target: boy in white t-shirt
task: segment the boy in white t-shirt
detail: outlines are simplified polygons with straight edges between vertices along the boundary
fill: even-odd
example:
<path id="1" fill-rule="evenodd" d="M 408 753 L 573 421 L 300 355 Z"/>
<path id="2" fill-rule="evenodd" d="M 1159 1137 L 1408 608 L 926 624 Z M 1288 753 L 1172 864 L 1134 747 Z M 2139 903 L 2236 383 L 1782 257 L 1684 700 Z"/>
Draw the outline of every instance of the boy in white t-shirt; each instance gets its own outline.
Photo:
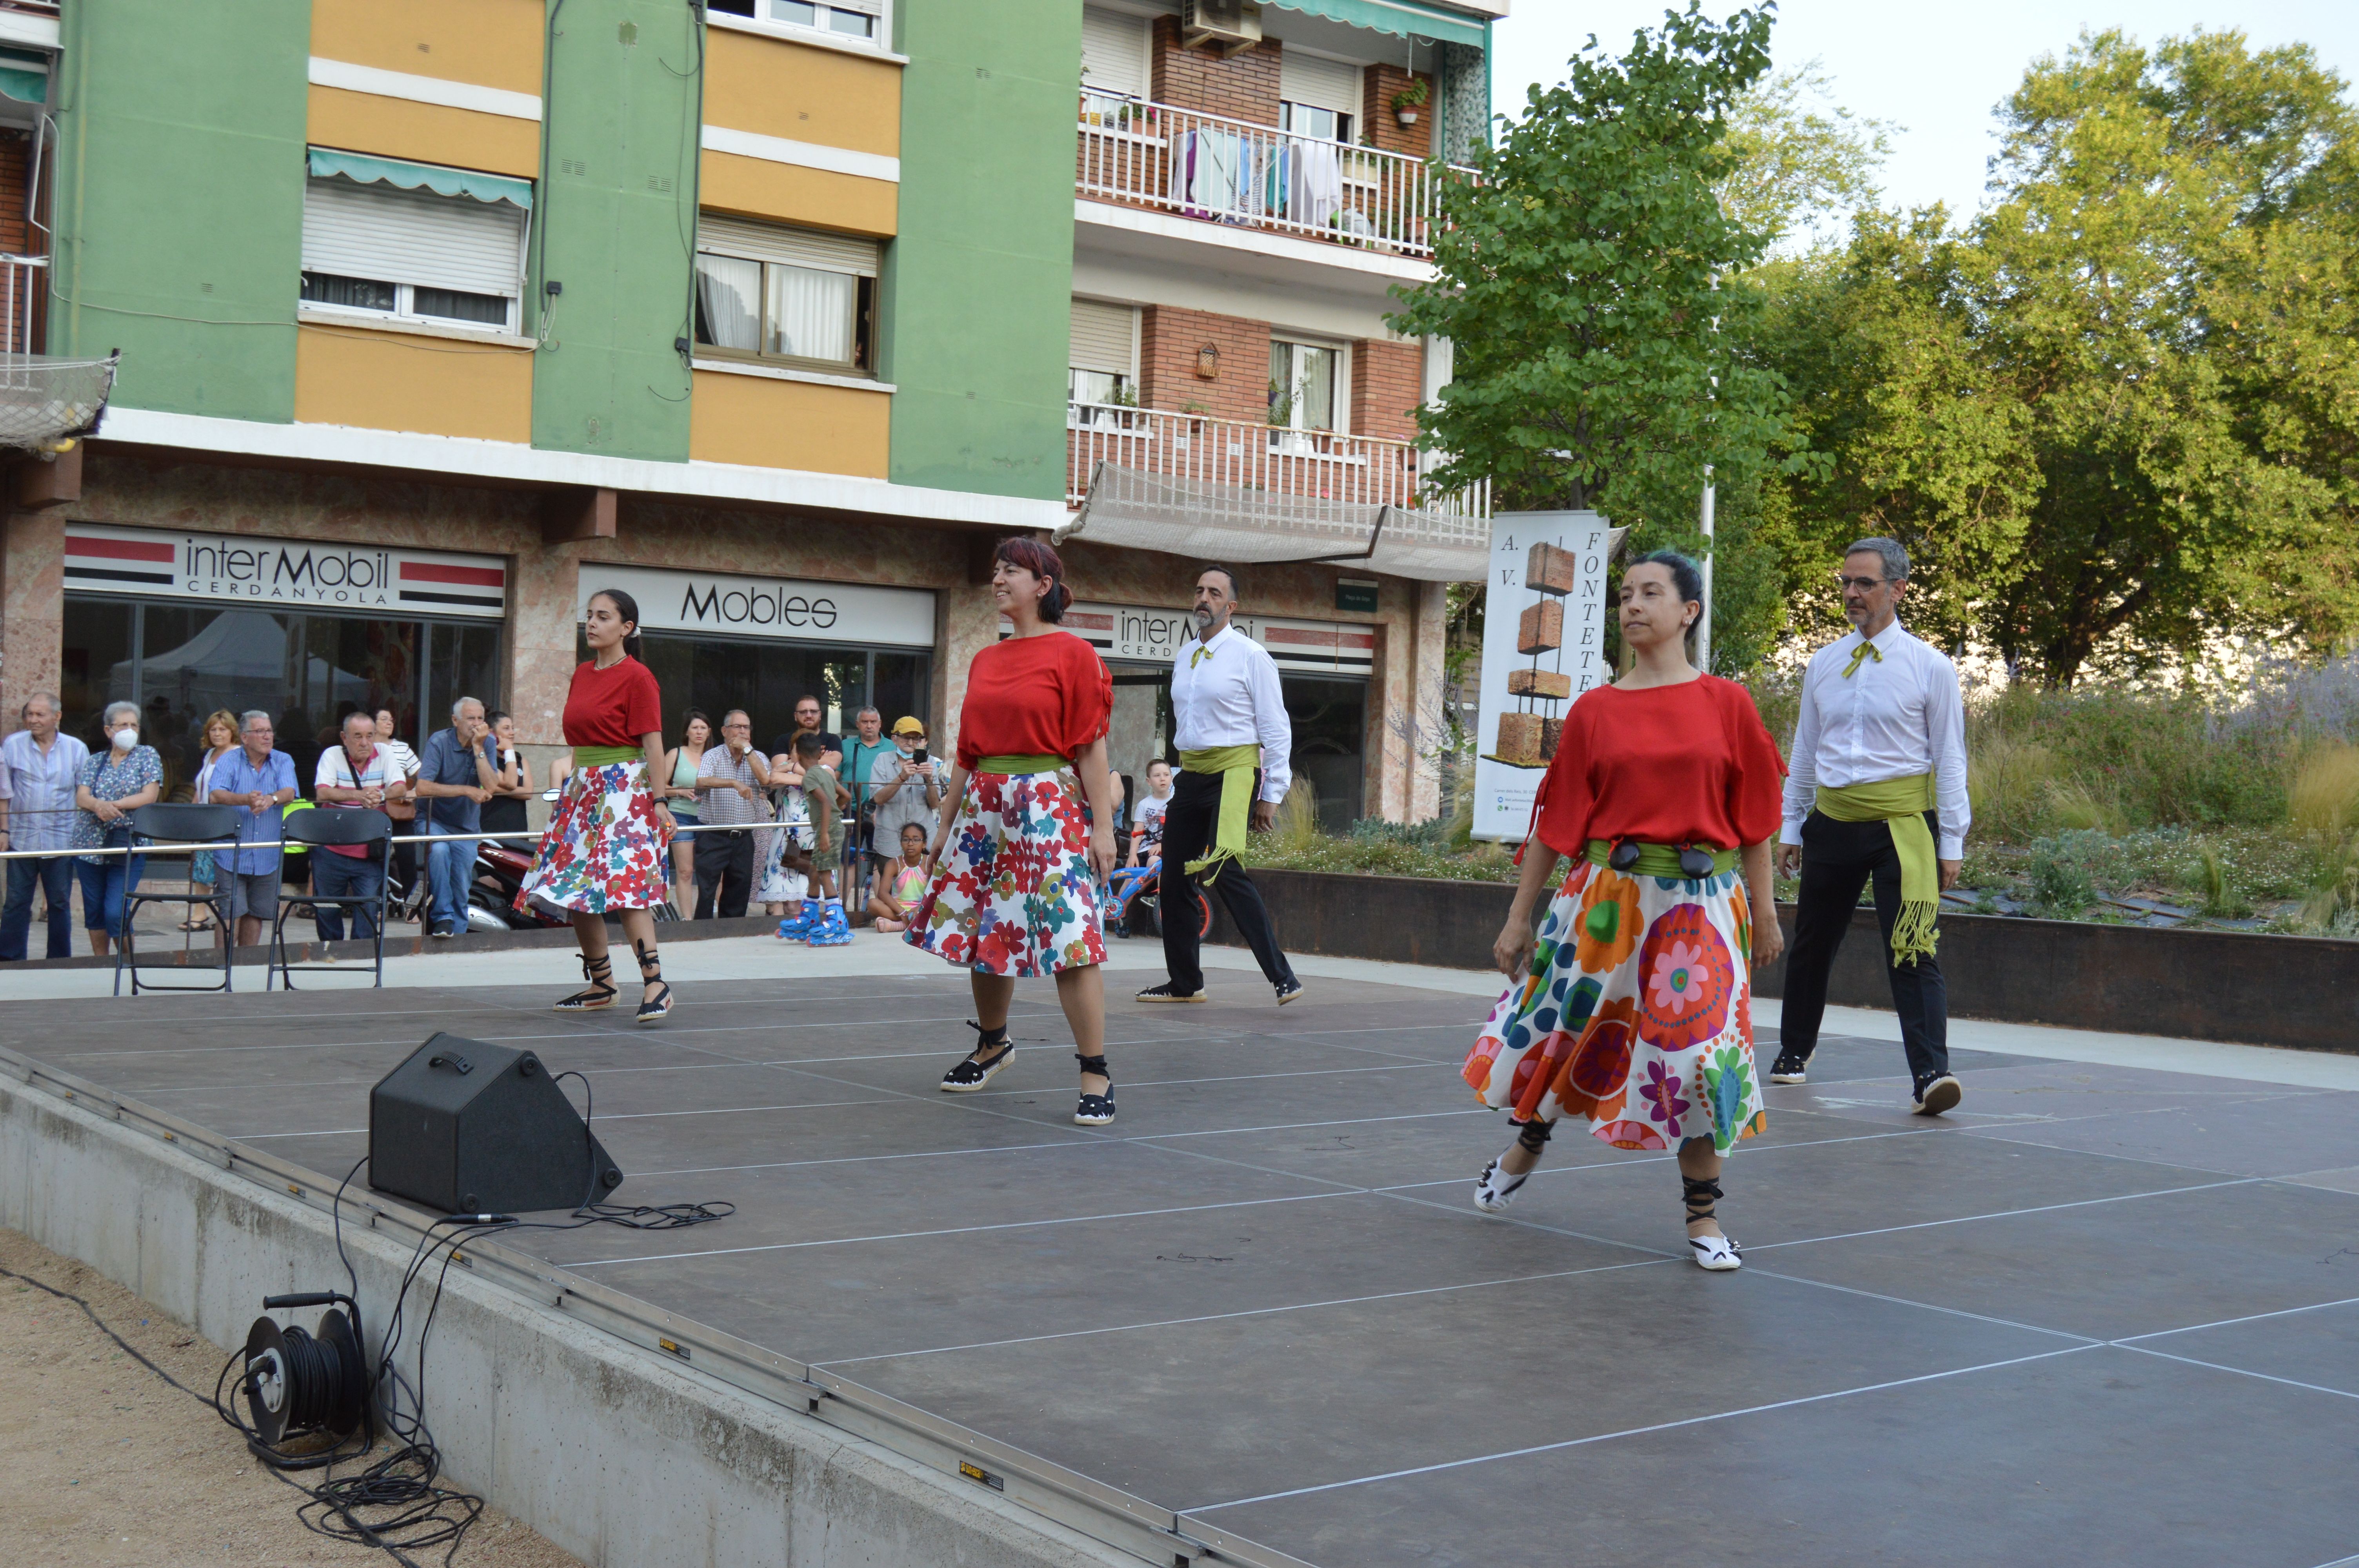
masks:
<path id="1" fill-rule="evenodd" d="M 1148 860 L 1159 857 L 1165 816 L 1173 794 L 1172 772 L 1167 761 L 1158 758 L 1147 766 L 1148 792 L 1137 804 L 1134 817 L 1135 827 L 1126 866 L 1143 866 Z"/>

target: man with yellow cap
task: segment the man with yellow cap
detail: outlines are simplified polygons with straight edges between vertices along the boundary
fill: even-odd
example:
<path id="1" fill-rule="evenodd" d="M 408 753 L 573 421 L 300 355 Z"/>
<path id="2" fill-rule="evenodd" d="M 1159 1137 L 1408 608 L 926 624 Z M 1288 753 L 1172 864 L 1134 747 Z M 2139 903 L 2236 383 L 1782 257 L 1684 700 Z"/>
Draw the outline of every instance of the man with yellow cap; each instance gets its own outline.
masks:
<path id="1" fill-rule="evenodd" d="M 1897 624 L 1897 611 L 1908 585 L 1908 555 L 1895 539 L 1869 536 L 1847 550 L 1840 579 L 1845 612 L 1856 632 L 1817 653 L 1805 673 L 1786 790 L 1778 864 L 1799 878 L 1794 939 L 1787 956 L 1778 1054 L 1770 1075 L 1774 1083 L 1802 1084 L 1819 1034 L 1832 966 L 1863 889 L 1871 884 L 1918 1114 L 1940 1115 L 1959 1104 L 1962 1089 L 1947 1065 L 1945 983 L 1935 954 L 1940 893 L 1956 881 L 1970 819 L 1962 700 L 1951 660 Z"/>
<path id="2" fill-rule="evenodd" d="M 892 745 L 876 756 L 866 777 L 867 796 L 874 806 L 873 849 L 877 875 L 890 877 L 903 826 L 914 823 L 921 827 L 929 843 L 936 830 L 938 811 L 941 802 L 942 767 L 928 753 L 926 727 L 914 716 L 903 716 L 893 724 Z"/>

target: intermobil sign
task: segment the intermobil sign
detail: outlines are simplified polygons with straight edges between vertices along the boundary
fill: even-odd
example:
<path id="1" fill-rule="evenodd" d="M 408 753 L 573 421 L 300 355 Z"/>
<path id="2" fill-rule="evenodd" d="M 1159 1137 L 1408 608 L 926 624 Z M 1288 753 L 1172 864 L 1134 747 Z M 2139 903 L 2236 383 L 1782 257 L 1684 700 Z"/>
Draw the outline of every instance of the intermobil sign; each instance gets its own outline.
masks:
<path id="1" fill-rule="evenodd" d="M 930 647 L 934 641 L 935 600 L 932 592 L 813 580 L 695 572 L 582 562 L 576 610 L 585 611 L 590 595 L 607 588 L 629 593 L 638 605 L 642 631 L 813 642 Z"/>
<path id="2" fill-rule="evenodd" d="M 1234 617 L 1234 629 L 1264 645 L 1282 672 L 1365 677 L 1371 673 L 1377 631 L 1374 624 L 1292 620 L 1240 613 Z M 1060 626 L 1089 642 L 1108 661 L 1170 665 L 1194 635 L 1191 617 L 1188 611 L 1076 601 L 1067 609 Z M 1002 638 L 1012 634 L 1013 625 L 1001 621 Z"/>
<path id="3" fill-rule="evenodd" d="M 68 591 L 234 601 L 254 605 L 499 619 L 506 609 L 506 565 L 501 557 L 345 544 L 112 527 L 69 522 L 65 530 L 63 579 Z"/>

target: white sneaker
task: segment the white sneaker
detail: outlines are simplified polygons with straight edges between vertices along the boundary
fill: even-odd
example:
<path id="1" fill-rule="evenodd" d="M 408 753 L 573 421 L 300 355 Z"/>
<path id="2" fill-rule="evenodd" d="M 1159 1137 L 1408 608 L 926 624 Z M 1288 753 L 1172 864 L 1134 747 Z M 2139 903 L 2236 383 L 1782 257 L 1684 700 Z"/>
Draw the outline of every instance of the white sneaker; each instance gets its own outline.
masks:
<path id="1" fill-rule="evenodd" d="M 1525 1183 L 1529 1173 L 1512 1176 L 1504 1172 L 1500 1159 L 1495 1158 L 1486 1166 L 1478 1181 L 1473 1195 L 1474 1206 L 1485 1213 L 1501 1213 L 1510 1206 L 1516 1194 Z"/>
<path id="2" fill-rule="evenodd" d="M 1741 1253 L 1738 1248 L 1724 1236 L 1690 1237 L 1689 1241 L 1696 1262 L 1701 1268 L 1713 1271 L 1734 1271 L 1742 1268 Z"/>

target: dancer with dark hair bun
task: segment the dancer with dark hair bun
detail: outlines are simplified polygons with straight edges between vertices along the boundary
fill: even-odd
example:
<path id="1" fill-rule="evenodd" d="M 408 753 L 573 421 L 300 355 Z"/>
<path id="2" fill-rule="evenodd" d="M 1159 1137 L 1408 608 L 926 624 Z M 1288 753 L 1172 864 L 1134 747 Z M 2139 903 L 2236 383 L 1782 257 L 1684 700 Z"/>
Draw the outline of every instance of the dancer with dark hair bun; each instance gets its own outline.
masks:
<path id="1" fill-rule="evenodd" d="M 613 980 L 603 914 L 615 910 L 634 947 L 644 984 L 636 1022 L 658 1022 L 673 1009 L 672 990 L 662 979 L 651 911 L 668 893 L 667 851 L 675 824 L 650 787 L 661 784 L 665 758 L 659 690 L 654 676 L 639 659 L 638 611 L 633 597 L 619 589 L 603 589 L 589 597 L 582 625 L 593 658 L 575 670 L 562 716 L 563 737 L 573 749 L 572 765 L 535 860 L 516 897 L 520 911 L 535 894 L 571 912 L 588 986 L 553 1004 L 559 1011 L 601 1011 L 613 1005 L 619 993 Z"/>
<path id="2" fill-rule="evenodd" d="M 1513 981 L 1481 1032 L 1462 1074 L 1486 1106 L 1507 1109 L 1516 1138 L 1484 1168 L 1473 1197 L 1486 1213 L 1506 1209 L 1538 1162 L 1556 1120 L 1571 1114 L 1602 1141 L 1624 1149 L 1677 1152 L 1694 1261 L 1709 1271 L 1736 1270 L 1742 1256 L 1716 1220 L 1723 1155 L 1765 1123 L 1750 1013 L 1750 967 L 1777 959 L 1783 945 L 1773 902 L 1769 847 L 1780 826 L 1783 764 L 1746 689 L 1693 668 L 1685 641 L 1701 610 L 1701 576 L 1687 557 L 1661 551 L 1629 565 L 1620 587 L 1619 629 L 1636 662 L 1618 682 L 1586 693 L 1571 707 L 1536 803 L 1536 830 L 1522 849 L 1522 877 L 1494 956 Z M 1533 911 L 1561 855 L 1575 860 L 1534 939 Z"/>
<path id="3" fill-rule="evenodd" d="M 912 913 L 905 941 L 970 969 L 979 1042 L 940 1081 L 943 1092 L 968 1093 L 982 1089 L 1013 1055 L 1006 1027 L 1016 978 L 1051 975 L 1075 1041 L 1082 1079 L 1074 1120 L 1087 1126 L 1110 1122 L 1117 1112 L 1103 1050 L 1103 938 L 1097 891 L 1115 862 L 1105 738 L 1113 703 L 1111 675 L 1091 644 L 1056 626 L 1071 600 L 1060 559 L 1049 546 L 1022 536 L 1002 541 L 995 554 L 991 589 L 1015 634 L 979 654 L 969 667 L 955 760 L 943 791 L 955 808 L 944 814 L 928 859 L 926 892 Z"/>

